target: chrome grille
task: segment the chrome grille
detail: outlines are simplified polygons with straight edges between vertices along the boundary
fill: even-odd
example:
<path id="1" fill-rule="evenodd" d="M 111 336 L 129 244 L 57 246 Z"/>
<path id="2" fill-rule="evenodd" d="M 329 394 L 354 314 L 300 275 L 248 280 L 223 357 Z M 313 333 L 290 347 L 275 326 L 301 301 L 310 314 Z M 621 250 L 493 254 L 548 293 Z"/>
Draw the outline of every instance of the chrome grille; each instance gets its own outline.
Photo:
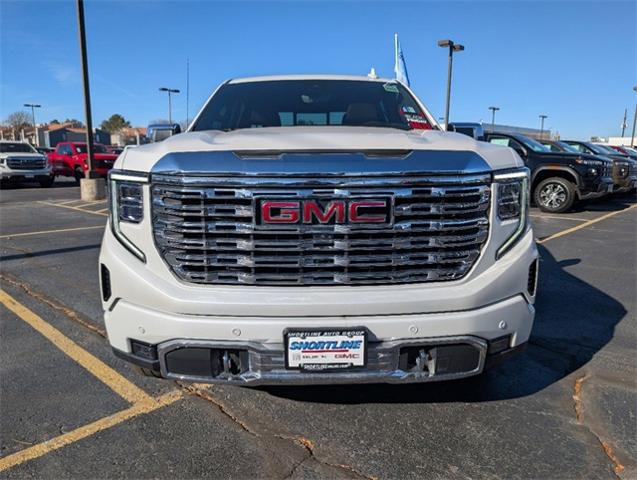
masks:
<path id="1" fill-rule="evenodd" d="M 7 157 L 7 166 L 12 169 L 17 170 L 22 170 L 41 169 L 46 168 L 47 164 L 47 160 L 40 157 L 30 158 L 32 157 Z"/>
<path id="2" fill-rule="evenodd" d="M 487 174 L 458 176 L 361 177 L 321 178 L 202 177 L 153 174 L 151 187 L 154 237 L 161 256 L 179 278 L 187 282 L 207 284 L 298 285 L 340 285 L 393 284 L 453 280 L 463 277 L 477 260 L 488 235 L 491 175 Z M 255 206 L 258 198 L 304 198 L 346 199 L 362 196 L 389 196 L 394 199 L 394 223 L 380 227 L 347 225 L 259 226 L 255 220 Z"/>

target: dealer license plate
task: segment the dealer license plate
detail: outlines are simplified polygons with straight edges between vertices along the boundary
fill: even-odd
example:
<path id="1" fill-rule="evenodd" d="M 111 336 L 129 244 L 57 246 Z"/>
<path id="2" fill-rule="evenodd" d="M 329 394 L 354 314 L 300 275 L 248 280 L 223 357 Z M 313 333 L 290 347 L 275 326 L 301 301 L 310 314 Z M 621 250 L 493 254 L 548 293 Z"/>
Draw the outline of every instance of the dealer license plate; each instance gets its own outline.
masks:
<path id="1" fill-rule="evenodd" d="M 353 329 L 311 329 L 287 330 L 284 334 L 284 340 L 286 356 L 286 368 L 310 371 L 343 370 L 366 366 L 366 353 L 367 333 L 364 328 L 355 328 Z"/>
<path id="2" fill-rule="evenodd" d="M 34 174 L 27 174 L 23 176 L 25 177 L 23 178 L 25 178 L 29 179 L 34 178 Z"/>

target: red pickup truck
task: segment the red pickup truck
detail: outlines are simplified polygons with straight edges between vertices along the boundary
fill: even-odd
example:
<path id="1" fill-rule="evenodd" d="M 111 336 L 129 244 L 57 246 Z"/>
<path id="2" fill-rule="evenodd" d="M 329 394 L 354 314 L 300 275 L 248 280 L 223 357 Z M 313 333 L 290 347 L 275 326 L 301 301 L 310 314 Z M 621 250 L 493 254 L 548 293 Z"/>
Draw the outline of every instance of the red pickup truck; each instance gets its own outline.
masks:
<path id="1" fill-rule="evenodd" d="M 57 144 L 55 151 L 48 154 L 48 159 L 55 176 L 72 176 L 79 182 L 80 179 L 85 177 L 85 173 L 88 169 L 87 160 L 87 144 L 78 142 L 62 142 Z M 94 144 L 93 158 L 95 163 L 94 169 L 101 177 L 106 177 L 114 162 L 117 158 L 116 154 L 109 153 L 108 149 L 104 145 L 98 144 Z"/>

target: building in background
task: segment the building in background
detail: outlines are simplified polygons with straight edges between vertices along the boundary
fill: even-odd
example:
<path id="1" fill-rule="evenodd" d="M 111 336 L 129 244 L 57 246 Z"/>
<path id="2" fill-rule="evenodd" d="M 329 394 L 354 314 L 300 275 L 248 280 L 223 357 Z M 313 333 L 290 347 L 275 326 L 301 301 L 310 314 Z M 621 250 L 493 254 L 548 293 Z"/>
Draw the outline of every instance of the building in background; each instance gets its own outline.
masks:
<path id="1" fill-rule="evenodd" d="M 142 127 L 135 127 L 131 128 L 124 128 L 116 133 L 111 134 L 111 144 L 122 147 L 128 145 L 141 145 L 149 142 L 147 136 L 147 129 Z"/>
<path id="2" fill-rule="evenodd" d="M 49 125 L 47 130 L 44 133 L 44 142 L 39 145 L 53 148 L 60 142 L 86 142 L 86 128 L 76 128 L 68 126 L 68 124 L 60 124 L 58 125 Z M 94 129 L 94 142 L 106 145 L 111 145 L 111 134 L 101 129 Z"/>
<path id="3" fill-rule="evenodd" d="M 625 136 L 623 137 L 591 137 L 591 141 L 596 142 L 603 143 L 607 143 L 608 145 L 619 146 L 626 146 L 631 147 L 631 141 L 633 140 L 631 136 Z M 634 141 L 634 144 L 637 145 L 637 135 Z"/>

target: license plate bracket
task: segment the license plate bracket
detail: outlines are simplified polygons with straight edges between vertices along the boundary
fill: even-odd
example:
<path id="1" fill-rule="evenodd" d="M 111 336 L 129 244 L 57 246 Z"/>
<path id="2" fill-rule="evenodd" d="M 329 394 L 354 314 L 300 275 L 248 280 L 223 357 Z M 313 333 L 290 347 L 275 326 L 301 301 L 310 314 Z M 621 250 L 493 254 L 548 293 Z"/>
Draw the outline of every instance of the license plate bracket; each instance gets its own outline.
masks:
<path id="1" fill-rule="evenodd" d="M 344 371 L 363 368 L 367 365 L 367 345 L 368 331 L 363 327 L 352 327 L 350 328 L 289 328 L 284 331 L 285 365 L 286 369 L 308 372 L 325 372 Z"/>

